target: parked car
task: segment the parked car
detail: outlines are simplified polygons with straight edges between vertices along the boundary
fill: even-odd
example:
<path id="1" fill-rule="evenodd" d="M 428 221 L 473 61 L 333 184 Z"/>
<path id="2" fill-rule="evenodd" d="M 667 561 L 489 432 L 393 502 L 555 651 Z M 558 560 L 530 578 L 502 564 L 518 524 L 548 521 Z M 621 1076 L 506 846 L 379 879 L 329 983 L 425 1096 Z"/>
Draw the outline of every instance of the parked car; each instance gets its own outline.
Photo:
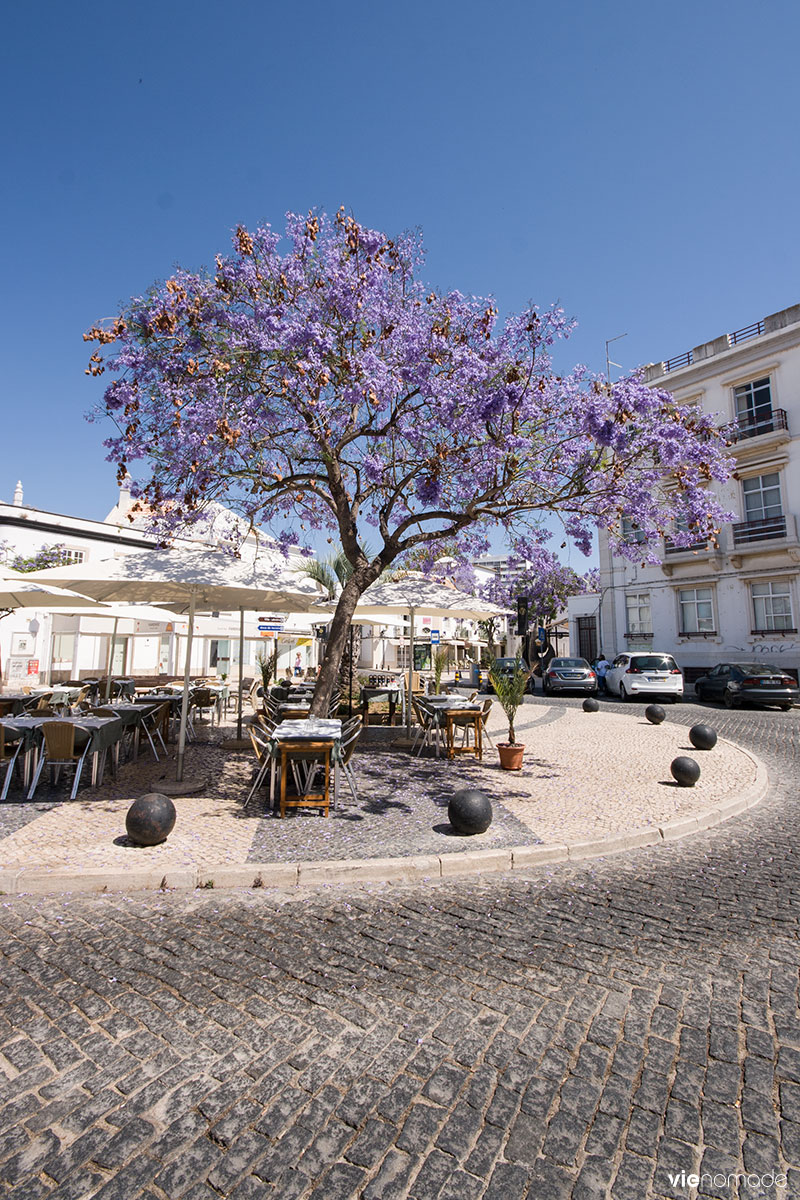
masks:
<path id="1" fill-rule="evenodd" d="M 607 691 L 625 701 L 641 695 L 649 698 L 657 696 L 674 703 L 683 697 L 684 683 L 681 671 L 671 654 L 656 652 L 627 652 L 617 656 L 605 676 Z"/>
<path id="2" fill-rule="evenodd" d="M 543 676 L 543 691 L 554 692 L 574 690 L 593 695 L 597 694 L 598 686 L 596 673 L 584 658 L 555 657 L 550 662 Z"/>
<path id="3" fill-rule="evenodd" d="M 516 657 L 499 657 L 494 660 L 493 669 L 504 675 L 512 675 L 517 661 Z M 484 690 L 489 693 L 494 692 L 489 672 L 486 672 Z M 531 692 L 534 690 L 533 678 L 531 675 L 526 686 L 526 691 Z M 526 661 L 521 659 L 521 665 L 524 671 L 528 672 L 530 669 Z"/>
<path id="4" fill-rule="evenodd" d="M 728 708 L 734 708 L 747 701 L 764 705 L 777 706 L 787 712 L 800 698 L 800 689 L 795 679 L 776 667 L 769 664 L 746 662 L 718 664 L 707 674 L 697 679 L 695 683 L 695 693 L 699 700 L 714 700 L 722 703 Z"/>

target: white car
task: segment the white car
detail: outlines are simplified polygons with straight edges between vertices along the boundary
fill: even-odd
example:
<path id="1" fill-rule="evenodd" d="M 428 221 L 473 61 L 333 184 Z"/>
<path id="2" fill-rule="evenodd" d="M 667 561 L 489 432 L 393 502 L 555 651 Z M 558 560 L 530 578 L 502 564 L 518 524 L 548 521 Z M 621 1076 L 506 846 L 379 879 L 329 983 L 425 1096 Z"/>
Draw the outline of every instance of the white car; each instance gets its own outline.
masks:
<path id="1" fill-rule="evenodd" d="M 655 652 L 626 652 L 617 656 L 606 674 L 605 680 L 607 691 L 625 701 L 639 696 L 662 697 L 674 703 L 683 697 L 684 679 L 680 669 L 671 654 Z"/>

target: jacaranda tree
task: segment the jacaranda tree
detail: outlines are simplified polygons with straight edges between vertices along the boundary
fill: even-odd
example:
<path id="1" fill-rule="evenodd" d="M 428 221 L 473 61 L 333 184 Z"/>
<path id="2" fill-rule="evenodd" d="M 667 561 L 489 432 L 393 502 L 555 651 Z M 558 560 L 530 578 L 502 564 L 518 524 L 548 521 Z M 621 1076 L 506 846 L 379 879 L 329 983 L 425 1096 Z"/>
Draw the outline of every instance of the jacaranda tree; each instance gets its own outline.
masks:
<path id="1" fill-rule="evenodd" d="M 114 372 L 100 408 L 118 427 L 106 444 L 121 473 L 139 474 L 133 491 L 165 539 L 201 518 L 208 501 L 221 501 L 256 525 L 288 525 L 278 536 L 286 545 L 309 529 L 328 528 L 354 568 L 338 599 L 315 700 L 315 712 L 326 708 L 357 599 L 381 572 L 413 550 L 443 543 L 466 557 L 486 550 L 489 531 L 501 526 L 522 559 L 544 540 L 539 523 L 548 512 L 561 513 L 568 537 L 588 553 L 593 527 L 604 526 L 618 542 L 623 516 L 635 524 L 640 540 L 630 550 L 641 558 L 667 529 L 676 540 L 711 536 L 723 516 L 707 486 L 728 474 L 723 444 L 708 417 L 631 377 L 609 384 L 579 368 L 564 378 L 553 373 L 548 348 L 571 329 L 561 310 L 530 307 L 500 323 L 494 302 L 427 288 L 419 278 L 423 252 L 417 234 L 393 238 L 366 228 L 342 210 L 333 218 L 289 216 L 285 242 L 269 227 L 236 230 L 231 254 L 217 258 L 215 271 L 179 271 L 124 307 L 114 322 L 98 324 L 84 336 L 98 343 L 88 372 Z M 104 363 L 101 347 L 114 346 Z"/>
<path id="2" fill-rule="evenodd" d="M 561 562 L 553 552 L 543 547 L 535 547 L 528 561 L 517 562 L 512 558 L 509 563 L 510 568 L 516 568 L 512 577 L 493 579 L 482 588 L 482 595 L 487 599 L 513 610 L 519 597 L 527 599 L 530 619 L 546 625 L 554 621 L 558 614 L 565 609 L 569 598 L 596 590 L 600 586 L 597 569 L 580 574 L 572 567 Z"/>

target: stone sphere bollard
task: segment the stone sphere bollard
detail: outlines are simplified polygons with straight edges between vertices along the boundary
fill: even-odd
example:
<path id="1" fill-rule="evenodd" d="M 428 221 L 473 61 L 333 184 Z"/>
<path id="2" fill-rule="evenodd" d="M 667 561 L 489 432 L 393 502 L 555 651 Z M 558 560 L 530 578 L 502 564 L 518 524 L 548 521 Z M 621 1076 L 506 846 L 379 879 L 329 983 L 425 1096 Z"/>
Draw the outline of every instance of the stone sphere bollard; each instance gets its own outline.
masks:
<path id="1" fill-rule="evenodd" d="M 584 712 L 598 712 L 600 707 L 598 700 L 593 697 L 587 697 L 583 702 L 582 707 Z"/>
<path id="2" fill-rule="evenodd" d="M 690 728 L 689 735 L 689 739 L 694 747 L 699 750 L 711 750 L 715 745 L 717 741 L 717 733 L 713 728 L 704 724 L 698 724 Z"/>
<path id="3" fill-rule="evenodd" d="M 165 841 L 175 824 L 176 818 L 176 810 L 172 801 L 168 796 L 158 793 L 149 793 L 138 798 L 131 806 L 126 815 L 126 832 L 131 841 L 140 846 L 153 846 Z"/>
<path id="4" fill-rule="evenodd" d="M 670 769 L 673 777 L 680 786 L 689 787 L 693 787 L 700 775 L 700 768 L 695 760 L 687 756 L 679 756 L 672 761 Z"/>
<path id="5" fill-rule="evenodd" d="M 666 716 L 665 710 L 659 705 L 655 704 L 649 704 L 645 710 L 645 716 L 650 723 L 658 725 L 664 721 Z"/>
<path id="6" fill-rule="evenodd" d="M 489 797 L 481 791 L 473 789 L 462 789 L 454 794 L 448 805 L 448 818 L 455 832 L 462 835 L 471 835 L 485 832 L 491 823 L 493 814 Z"/>

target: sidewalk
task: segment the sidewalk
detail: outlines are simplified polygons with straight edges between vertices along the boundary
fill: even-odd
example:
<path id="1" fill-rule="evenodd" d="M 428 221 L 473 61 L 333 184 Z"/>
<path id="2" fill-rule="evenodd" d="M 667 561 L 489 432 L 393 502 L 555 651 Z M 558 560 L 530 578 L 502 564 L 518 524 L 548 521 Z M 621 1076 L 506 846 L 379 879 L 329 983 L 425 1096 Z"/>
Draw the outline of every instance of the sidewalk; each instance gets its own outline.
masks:
<path id="1" fill-rule="evenodd" d="M 484 761 L 417 758 L 391 746 L 398 731 L 374 726 L 365 731 L 353 761 L 357 779 L 358 803 L 342 780 L 338 807 L 326 820 L 317 812 L 299 811 L 282 820 L 264 809 L 263 792 L 246 809 L 242 807 L 252 779 L 252 753 L 222 750 L 221 742 L 232 735 L 232 724 L 198 729 L 200 740 L 187 748 L 187 774 L 206 778 L 200 795 L 176 798 L 177 824 L 165 844 L 147 848 L 131 846 L 125 834 L 125 813 L 134 799 L 174 777 L 174 759 L 156 764 L 148 749 L 97 790 L 82 788 L 76 801 L 64 803 L 61 789 L 28 804 L 12 789 L 11 801 L 0 806 L 0 891 L 6 894 L 158 888 L 316 886 L 341 882 L 420 879 L 467 872 L 529 868 L 544 863 L 597 856 L 678 838 L 715 824 L 760 801 L 766 790 L 766 770 L 752 755 L 722 738 L 710 753 L 693 750 L 684 727 L 668 722 L 656 727 L 647 722 L 642 704 L 621 715 L 604 709 L 594 714 L 533 699 L 519 712 L 515 732 L 527 745 L 522 773 L 501 771 L 496 752 L 485 745 Z M 494 818 L 486 834 L 456 837 L 447 822 L 447 805 L 454 792 L 463 787 L 481 787 L 492 800 Z M 679 754 L 691 754 L 702 768 L 695 788 L 678 788 L 670 774 L 670 761 Z M 495 743 L 507 734 L 501 710 L 495 703 L 488 729 Z"/>

